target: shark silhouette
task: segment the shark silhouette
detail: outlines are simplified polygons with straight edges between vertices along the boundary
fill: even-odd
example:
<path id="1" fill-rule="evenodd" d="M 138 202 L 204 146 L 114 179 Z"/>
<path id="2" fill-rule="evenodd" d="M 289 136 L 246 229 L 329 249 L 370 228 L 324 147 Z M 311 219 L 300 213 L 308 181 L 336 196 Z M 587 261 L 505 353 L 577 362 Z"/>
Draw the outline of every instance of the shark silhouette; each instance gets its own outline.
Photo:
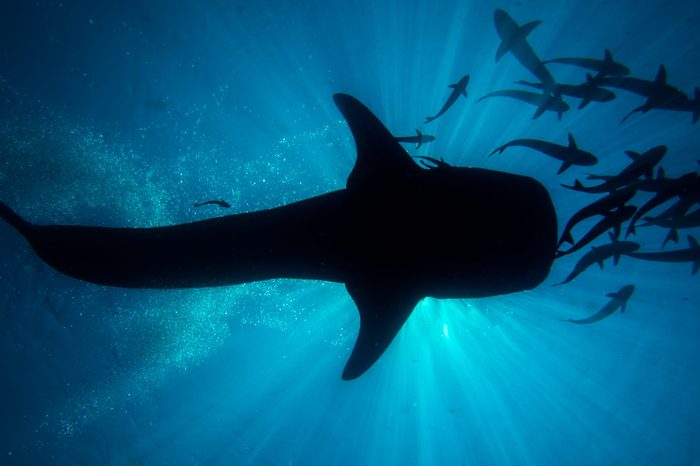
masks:
<path id="1" fill-rule="evenodd" d="M 584 109 L 591 101 L 600 102 L 607 102 L 613 100 L 616 96 L 613 92 L 598 86 L 594 77 L 590 74 L 586 74 L 586 82 L 578 85 L 561 84 L 557 84 L 553 90 L 554 94 L 559 94 L 581 99 L 578 109 Z M 521 80 L 515 83 L 539 89 L 544 89 L 544 84 L 540 83 L 535 83 Z"/>
<path id="2" fill-rule="evenodd" d="M 584 319 L 567 319 L 567 321 L 576 324 L 590 324 L 602 320 L 611 315 L 620 307 L 621 312 L 625 312 L 627 303 L 635 290 L 635 285 L 626 285 L 616 292 L 607 294 L 607 297 L 612 299 L 602 308 L 596 313 Z"/>
<path id="3" fill-rule="evenodd" d="M 530 22 L 522 26 L 518 25 L 510 15 L 505 11 L 497 8 L 494 13 L 494 24 L 501 41 L 496 54 L 496 63 L 506 52 L 510 51 L 517 60 L 531 73 L 543 83 L 546 93 L 552 93 L 556 86 L 556 82 L 544 64 L 536 54 L 528 42 L 526 37 L 542 22 L 538 20 Z"/>
<path id="4" fill-rule="evenodd" d="M 546 111 L 551 111 L 556 112 L 559 120 L 561 120 L 563 113 L 569 110 L 569 105 L 562 99 L 561 94 L 552 95 L 544 93 L 542 94 L 519 90 L 500 90 L 487 94 L 476 101 L 478 103 L 487 98 L 494 97 L 507 97 L 523 101 L 537 107 L 537 111 L 533 114 L 532 119 L 537 119 Z"/>
<path id="5" fill-rule="evenodd" d="M 497 148 L 488 155 L 493 156 L 496 152 L 501 153 L 510 147 L 518 146 L 530 148 L 563 162 L 556 174 L 561 174 L 573 165 L 589 166 L 597 163 L 598 159 L 592 154 L 578 148 L 572 133 L 568 134 L 568 145 L 564 146 L 541 140 L 529 139 L 517 139 L 509 142 Z"/>
<path id="6" fill-rule="evenodd" d="M 562 282 L 552 286 L 562 285 L 570 282 L 592 265 L 597 263 L 602 270 L 605 262 L 604 261 L 612 257 L 614 265 L 618 265 L 621 255 L 637 251 L 641 247 L 638 243 L 627 241 L 619 241 L 612 233 L 608 232 L 611 242 L 602 246 L 594 247 L 579 260 L 575 266 L 573 271 Z"/>
<path id="7" fill-rule="evenodd" d="M 548 275 L 556 252 L 557 219 L 549 194 L 541 184 L 532 178 L 483 169 L 452 167 L 443 162 L 425 170 L 415 163 L 373 113 L 352 96 L 337 94 L 333 97 L 353 133 L 358 157 L 343 189 L 272 209 L 221 217 L 192 223 L 152 228 L 111 228 L 63 225 L 36 225 L 26 221 L 0 202 L 0 216 L 24 235 L 38 256 L 61 273 L 93 283 L 130 288 L 185 288 L 230 285 L 276 278 L 316 279 L 344 283 L 360 314 L 360 332 L 342 376 L 346 381 L 360 376 L 382 355 L 421 299 L 482 297 L 527 290 L 539 285 Z"/>
<path id="8" fill-rule="evenodd" d="M 607 49 L 605 49 L 603 60 L 587 58 L 557 58 L 543 61 L 544 64 L 552 63 L 556 63 L 572 65 L 589 69 L 597 72 L 596 78 L 601 78 L 605 76 L 627 76 L 630 72 L 628 67 L 613 60 L 612 53 Z"/>
<path id="9" fill-rule="evenodd" d="M 467 89 L 470 79 L 470 75 L 466 74 L 456 83 L 448 85 L 452 90 L 446 101 L 438 113 L 433 116 L 426 117 L 424 124 L 430 123 L 448 111 L 455 103 L 462 94 L 465 98 L 468 96 Z"/>

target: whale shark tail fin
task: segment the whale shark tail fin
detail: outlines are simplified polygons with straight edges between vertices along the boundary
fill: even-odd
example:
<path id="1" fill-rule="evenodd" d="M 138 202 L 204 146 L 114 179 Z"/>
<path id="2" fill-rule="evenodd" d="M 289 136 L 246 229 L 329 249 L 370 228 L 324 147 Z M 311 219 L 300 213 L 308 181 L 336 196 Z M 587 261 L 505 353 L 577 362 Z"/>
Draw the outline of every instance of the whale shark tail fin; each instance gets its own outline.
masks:
<path id="1" fill-rule="evenodd" d="M 17 214 L 8 206 L 0 201 L 0 217 L 13 227 L 24 236 L 26 237 L 29 235 L 31 224 L 23 219 Z"/>

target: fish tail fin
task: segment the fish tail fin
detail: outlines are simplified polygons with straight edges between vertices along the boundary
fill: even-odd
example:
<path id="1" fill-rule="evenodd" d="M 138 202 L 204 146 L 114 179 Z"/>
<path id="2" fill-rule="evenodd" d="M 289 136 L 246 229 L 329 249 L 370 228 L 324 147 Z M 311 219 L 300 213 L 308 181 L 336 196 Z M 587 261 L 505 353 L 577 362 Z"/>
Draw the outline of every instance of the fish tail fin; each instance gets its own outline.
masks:
<path id="1" fill-rule="evenodd" d="M 666 246 L 666 245 L 669 241 L 673 241 L 674 243 L 678 243 L 678 234 L 676 229 L 675 228 L 671 228 L 668 233 L 662 245 L 662 248 Z"/>
<path id="2" fill-rule="evenodd" d="M 493 150 L 489 155 L 489 157 L 493 156 L 494 154 L 499 153 L 499 154 L 503 153 L 508 146 L 509 145 L 505 144 Z"/>
<path id="3" fill-rule="evenodd" d="M 620 122 L 620 124 L 624 123 L 629 117 L 635 113 L 644 111 L 644 105 L 643 105 L 634 109 L 625 116 Z"/>

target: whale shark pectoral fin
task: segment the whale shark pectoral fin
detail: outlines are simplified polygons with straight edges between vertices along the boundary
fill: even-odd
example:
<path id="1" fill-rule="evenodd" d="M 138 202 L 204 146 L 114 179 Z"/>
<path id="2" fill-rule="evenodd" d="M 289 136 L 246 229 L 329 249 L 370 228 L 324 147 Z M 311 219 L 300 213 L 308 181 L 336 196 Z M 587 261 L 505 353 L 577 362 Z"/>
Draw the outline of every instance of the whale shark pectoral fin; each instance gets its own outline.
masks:
<path id="1" fill-rule="evenodd" d="M 344 369 L 342 376 L 343 380 L 351 380 L 360 376 L 375 363 L 388 347 L 398 333 L 420 299 L 408 293 L 400 287 L 386 287 L 376 284 L 369 284 L 364 283 L 347 283 L 346 288 L 358 308 L 360 315 L 360 330 L 354 347 Z"/>
<path id="2" fill-rule="evenodd" d="M 334 101 L 349 125 L 356 143 L 357 157 L 356 163 L 347 180 L 347 187 L 351 189 L 356 186 L 375 185 L 383 180 L 409 177 L 420 171 L 418 167 L 389 131 L 371 111 L 354 97 L 344 94 L 335 94 L 333 97 Z"/>

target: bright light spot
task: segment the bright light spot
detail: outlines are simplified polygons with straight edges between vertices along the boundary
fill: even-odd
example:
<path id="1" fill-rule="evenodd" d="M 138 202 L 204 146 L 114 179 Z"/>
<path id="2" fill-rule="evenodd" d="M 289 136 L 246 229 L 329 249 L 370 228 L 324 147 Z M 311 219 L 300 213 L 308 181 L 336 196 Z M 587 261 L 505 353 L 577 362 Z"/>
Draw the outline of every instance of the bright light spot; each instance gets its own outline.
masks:
<path id="1" fill-rule="evenodd" d="M 443 324 L 443 333 L 444 337 L 449 338 L 449 332 L 447 324 Z"/>

